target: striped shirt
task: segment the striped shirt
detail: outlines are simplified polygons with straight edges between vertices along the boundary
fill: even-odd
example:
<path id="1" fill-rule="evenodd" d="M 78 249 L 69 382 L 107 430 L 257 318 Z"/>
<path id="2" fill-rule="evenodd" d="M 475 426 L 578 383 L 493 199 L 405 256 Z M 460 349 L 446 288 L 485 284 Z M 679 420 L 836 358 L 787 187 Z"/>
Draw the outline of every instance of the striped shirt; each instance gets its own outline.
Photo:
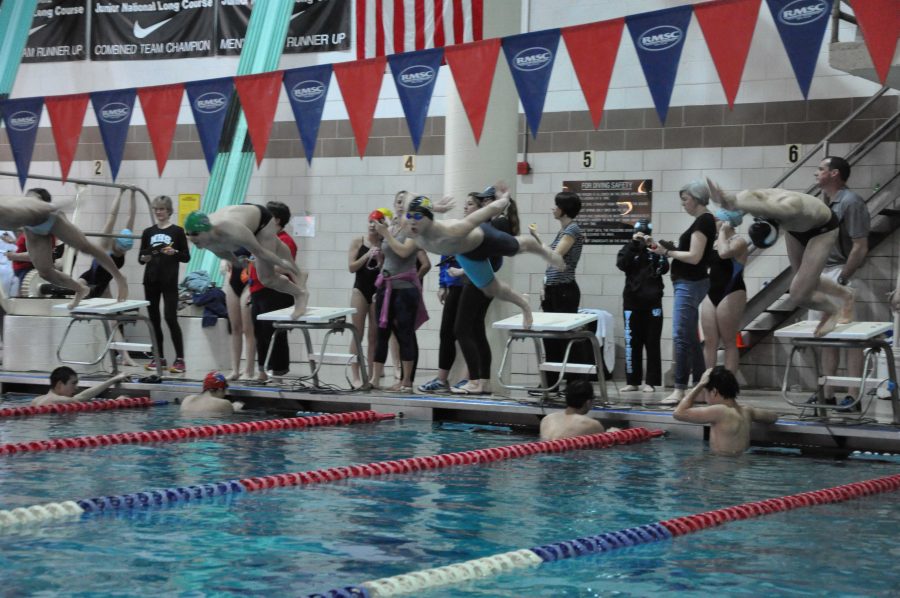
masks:
<path id="1" fill-rule="evenodd" d="M 575 282 L 575 270 L 581 255 L 584 242 L 584 236 L 579 226 L 574 221 L 558 232 L 552 244 L 550 245 L 551 249 L 555 249 L 565 235 L 571 236 L 575 241 L 564 257 L 566 266 L 565 270 L 557 270 L 549 266 L 545 271 L 544 284 L 547 286 L 566 284 Z"/>

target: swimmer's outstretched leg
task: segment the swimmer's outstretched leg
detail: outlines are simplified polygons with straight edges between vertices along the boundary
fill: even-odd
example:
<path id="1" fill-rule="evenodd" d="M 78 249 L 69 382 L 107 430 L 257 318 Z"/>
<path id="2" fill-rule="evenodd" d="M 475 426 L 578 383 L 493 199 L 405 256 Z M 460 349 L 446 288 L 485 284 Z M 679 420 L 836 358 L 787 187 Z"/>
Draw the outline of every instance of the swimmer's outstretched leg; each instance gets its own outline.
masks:
<path id="1" fill-rule="evenodd" d="M 543 244 L 538 236 L 534 235 L 520 235 L 515 238 L 519 241 L 520 252 L 532 253 L 540 256 L 552 266 L 560 270 L 565 268 L 565 262 L 562 256 Z"/>
<path id="2" fill-rule="evenodd" d="M 297 278 L 297 285 L 295 285 L 299 291 L 298 294 L 294 294 L 294 309 L 291 318 L 295 320 L 298 319 L 306 313 L 308 304 L 309 294 L 307 288 L 307 282 L 308 274 L 305 272 L 301 272 Z"/>
<path id="3" fill-rule="evenodd" d="M 526 330 L 531 328 L 533 321 L 532 311 L 528 300 L 528 296 L 523 294 L 518 293 L 505 283 L 495 277 L 488 286 L 481 288 L 481 290 L 485 295 L 515 304 L 523 311 L 523 326 Z"/>

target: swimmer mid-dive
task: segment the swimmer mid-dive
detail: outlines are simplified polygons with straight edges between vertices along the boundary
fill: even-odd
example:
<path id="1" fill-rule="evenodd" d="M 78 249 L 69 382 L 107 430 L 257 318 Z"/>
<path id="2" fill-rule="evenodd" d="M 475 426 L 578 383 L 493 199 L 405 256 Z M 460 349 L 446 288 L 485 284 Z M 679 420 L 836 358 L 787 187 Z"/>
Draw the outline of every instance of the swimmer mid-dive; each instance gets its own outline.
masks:
<path id="1" fill-rule="evenodd" d="M 264 206 L 253 204 L 241 204 L 223 208 L 209 215 L 199 211 L 191 212 L 184 221 L 184 229 L 189 239 L 198 247 L 208 249 L 217 256 L 240 268 L 245 264 L 234 252 L 244 247 L 256 258 L 255 265 L 260 282 L 265 286 L 294 297 L 294 308 L 291 318 L 296 319 L 305 314 L 309 295 L 306 286 L 307 274 L 301 271 L 293 260 L 288 247 L 277 237 L 278 227 L 269 210 Z"/>
<path id="2" fill-rule="evenodd" d="M 408 202 L 405 225 L 407 231 L 420 247 L 430 252 L 442 255 L 455 255 L 460 265 L 472 283 L 487 295 L 515 304 L 523 311 L 523 326 L 530 329 L 533 319 L 531 309 L 526 295 L 518 293 L 495 277 L 489 258 L 512 256 L 524 252 L 537 254 L 556 268 L 565 268 L 563 257 L 543 245 L 537 236 L 528 234 L 513 236 L 503 232 L 487 224 L 492 218 L 503 212 L 510 200 L 508 189 L 498 184 L 496 187 L 500 194 L 496 200 L 462 218 L 434 222 L 432 203 L 427 197 L 417 196 Z M 388 234 L 387 227 L 382 226 L 379 234 Z"/>
<path id="3" fill-rule="evenodd" d="M 70 247 L 93 256 L 101 266 L 111 274 L 117 283 L 117 301 L 125 301 L 128 297 L 128 284 L 126 278 L 120 271 L 109 254 L 100 247 L 88 241 L 83 232 L 70 222 L 61 211 L 61 206 L 52 204 L 49 192 L 40 188 L 29 190 L 25 197 L 0 197 L 0 229 L 24 229 L 29 258 L 41 277 L 48 282 L 73 290 L 75 294 L 67 308 L 72 309 L 90 293 L 90 288 L 82 282 L 77 281 L 67 274 L 54 268 L 51 235 Z"/>
<path id="4" fill-rule="evenodd" d="M 780 189 L 745 190 L 735 194 L 727 194 L 715 183 L 707 178 L 712 200 L 728 210 L 737 210 L 774 221 L 787 231 L 786 240 L 787 252 L 794 275 L 789 290 L 790 297 L 798 305 L 825 313 L 814 333 L 816 337 L 824 336 L 833 330 L 838 324 L 852 321 L 854 294 L 851 287 L 840 285 L 822 275 L 828 255 L 838 239 L 839 227 L 837 218 L 822 200 L 807 194 Z"/>

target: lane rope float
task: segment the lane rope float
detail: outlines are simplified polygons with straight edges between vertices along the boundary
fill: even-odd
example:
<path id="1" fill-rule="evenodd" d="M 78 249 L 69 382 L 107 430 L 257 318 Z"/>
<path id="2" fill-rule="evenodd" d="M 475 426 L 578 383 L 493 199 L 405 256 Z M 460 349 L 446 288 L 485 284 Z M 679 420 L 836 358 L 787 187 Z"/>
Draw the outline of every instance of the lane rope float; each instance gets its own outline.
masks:
<path id="1" fill-rule="evenodd" d="M 169 401 L 160 400 L 156 401 L 148 397 L 126 397 L 120 398 L 37 406 L 25 406 L 0 409 L 0 418 L 15 417 L 23 417 L 47 414 L 59 414 L 81 412 L 92 412 L 118 409 L 139 408 L 167 405 Z"/>
<path id="2" fill-rule="evenodd" d="M 262 432 L 313 427 L 376 422 L 394 418 L 395 414 L 384 414 L 369 410 L 336 414 L 328 414 L 309 417 L 301 417 L 199 426 L 134 432 L 128 432 L 89 436 L 48 439 L 0 445 L 0 455 L 12 455 L 33 452 L 87 448 L 126 444 L 139 444 L 188 440 L 225 435 Z"/>

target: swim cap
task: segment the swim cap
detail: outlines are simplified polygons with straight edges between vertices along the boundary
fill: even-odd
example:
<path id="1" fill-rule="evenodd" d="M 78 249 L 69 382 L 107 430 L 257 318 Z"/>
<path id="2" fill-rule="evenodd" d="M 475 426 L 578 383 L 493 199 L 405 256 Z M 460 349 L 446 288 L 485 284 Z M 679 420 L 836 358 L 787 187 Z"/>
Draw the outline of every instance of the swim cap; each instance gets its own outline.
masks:
<path id="1" fill-rule="evenodd" d="M 121 235 L 127 235 L 122 237 L 117 237 L 115 240 L 115 244 L 119 249 L 123 251 L 127 251 L 131 249 L 134 244 L 134 240 L 130 237 L 134 234 L 131 230 L 127 228 L 123 228 L 120 232 Z"/>
<path id="2" fill-rule="evenodd" d="M 483 192 L 472 192 L 468 195 L 481 199 L 496 198 L 497 194 L 494 186 L 490 186 L 485 188 Z"/>
<path id="3" fill-rule="evenodd" d="M 186 233 L 192 233 L 205 232 L 211 230 L 212 225 L 207 214 L 198 210 L 192 212 L 185 218 L 184 227 Z"/>
<path id="4" fill-rule="evenodd" d="M 417 196 L 410 201 L 406 211 L 409 213 L 420 213 L 432 220 L 434 219 L 432 208 L 432 204 L 429 198 L 425 196 Z"/>
<path id="5" fill-rule="evenodd" d="M 767 248 L 773 246 L 778 239 L 779 229 L 777 222 L 760 218 L 754 218 L 754 222 L 749 226 L 748 233 L 754 245 L 761 248 Z"/>
<path id="6" fill-rule="evenodd" d="M 205 377 L 203 383 L 203 391 L 225 390 L 228 386 L 227 380 L 223 374 L 217 371 L 211 371 Z"/>
<path id="7" fill-rule="evenodd" d="M 635 232 L 644 233 L 642 234 L 648 235 L 652 233 L 652 224 L 649 219 L 643 218 L 637 221 L 634 225 Z"/>
<path id="8" fill-rule="evenodd" d="M 737 228 L 742 223 L 744 212 L 737 210 L 729 210 L 722 208 L 715 211 L 715 218 L 721 221 L 729 223 L 733 228 Z"/>
<path id="9" fill-rule="evenodd" d="M 379 208 L 370 212 L 368 219 L 370 220 L 381 221 L 385 219 L 392 219 L 393 215 L 392 211 L 386 208 Z"/>

